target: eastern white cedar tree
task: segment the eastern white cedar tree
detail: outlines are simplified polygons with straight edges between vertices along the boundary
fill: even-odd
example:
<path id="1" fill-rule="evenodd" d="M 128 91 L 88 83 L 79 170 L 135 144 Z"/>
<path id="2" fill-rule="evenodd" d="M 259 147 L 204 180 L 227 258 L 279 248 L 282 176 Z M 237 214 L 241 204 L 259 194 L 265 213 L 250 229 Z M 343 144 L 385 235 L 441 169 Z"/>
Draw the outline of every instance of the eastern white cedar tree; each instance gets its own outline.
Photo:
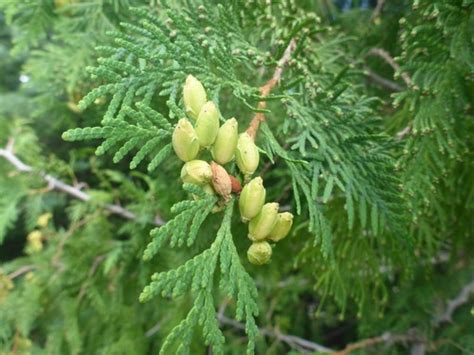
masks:
<path id="1" fill-rule="evenodd" d="M 474 226 L 474 0 L 331 1 L 327 0 L 226 1 L 94 0 L 1 0 L 0 11 L 0 352 L 6 354 L 205 354 L 268 354 L 320 352 L 473 354 Z M 195 120 L 198 113 L 186 109 L 182 89 L 189 74 L 198 80 L 219 112 L 220 127 L 228 120 L 257 145 L 258 165 L 232 160 L 232 150 L 219 156 L 212 147 L 199 153 L 205 163 L 216 159 L 232 177 L 231 185 L 212 185 L 210 194 L 199 185 L 203 176 L 187 169 L 173 150 L 172 135 L 179 119 Z M 261 177 L 266 192 L 245 193 L 245 203 L 278 203 L 278 210 L 294 214 L 291 232 L 282 240 L 251 241 L 241 215 L 256 215 L 250 206 L 239 206 L 238 191 L 255 177 Z M 215 124 L 210 136 L 199 133 L 205 147 L 216 140 Z M 217 144 L 224 150 L 225 138 Z"/>

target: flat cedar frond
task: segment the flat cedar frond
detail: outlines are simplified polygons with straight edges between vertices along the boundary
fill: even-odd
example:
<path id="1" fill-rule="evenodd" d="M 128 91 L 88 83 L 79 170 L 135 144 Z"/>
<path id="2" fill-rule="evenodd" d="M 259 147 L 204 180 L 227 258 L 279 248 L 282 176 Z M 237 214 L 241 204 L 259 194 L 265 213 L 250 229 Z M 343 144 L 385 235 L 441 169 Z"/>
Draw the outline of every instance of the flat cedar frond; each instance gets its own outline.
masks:
<path id="1" fill-rule="evenodd" d="M 246 320 L 246 332 L 249 338 L 248 352 L 253 354 L 257 332 L 254 317 L 259 313 L 256 302 L 257 292 L 253 280 L 241 265 L 238 254 L 232 239 L 231 226 L 233 207 L 234 202 L 230 202 L 225 210 L 222 222 L 215 239 L 209 248 L 175 269 L 169 271 L 153 274 L 151 283 L 145 287 L 140 297 L 141 302 L 145 302 L 158 295 L 175 298 L 181 296 L 190 291 L 193 295 L 194 303 L 186 318 L 175 327 L 167 337 L 160 352 L 165 355 L 173 344 L 179 343 L 178 352 L 187 353 L 192 337 L 194 329 L 198 324 L 202 327 L 205 343 L 213 346 L 213 351 L 217 353 L 223 353 L 222 346 L 224 339 L 217 320 L 213 294 L 213 287 L 214 275 L 219 265 L 222 277 L 220 285 L 224 292 L 237 301 L 237 319 Z M 185 222 L 179 216 L 195 213 L 193 209 L 199 206 L 201 202 L 207 205 L 211 202 L 208 198 L 191 203 L 186 208 L 182 201 L 177 209 L 182 210 L 180 215 L 162 228 L 158 229 L 155 238 L 158 238 L 165 233 L 169 233 L 169 228 L 176 228 L 178 222 Z M 151 258 L 151 249 L 157 247 L 149 245 L 145 253 L 146 258 Z M 183 233 L 183 231 L 175 231 L 173 233 Z"/>

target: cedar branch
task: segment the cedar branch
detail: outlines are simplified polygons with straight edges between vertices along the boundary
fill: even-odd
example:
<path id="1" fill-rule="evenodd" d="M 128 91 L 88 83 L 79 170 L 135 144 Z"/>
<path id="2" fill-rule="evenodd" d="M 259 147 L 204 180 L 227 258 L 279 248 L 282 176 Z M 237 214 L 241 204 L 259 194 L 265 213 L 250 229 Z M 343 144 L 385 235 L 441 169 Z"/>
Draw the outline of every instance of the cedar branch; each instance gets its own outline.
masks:
<path id="1" fill-rule="evenodd" d="M 433 326 L 438 327 L 445 322 L 452 322 L 452 316 L 456 309 L 463 305 L 469 301 L 469 297 L 471 293 L 474 293 L 474 279 L 473 279 L 461 289 L 457 296 L 447 301 L 445 310 L 433 320 Z"/>
<path id="2" fill-rule="evenodd" d="M 302 338 L 293 335 L 289 335 L 281 333 L 279 331 L 267 328 L 259 328 L 259 333 L 266 336 L 273 337 L 283 342 L 287 343 L 290 347 L 295 348 L 307 353 L 309 351 L 315 351 L 325 353 L 332 353 L 332 350 L 324 346 Z M 236 329 L 245 330 L 245 325 L 222 314 L 218 314 L 218 319 L 221 324 L 224 325 L 230 326 Z"/>
<path id="3" fill-rule="evenodd" d="M 384 6 L 386 0 L 377 0 L 377 3 L 372 14 L 371 19 L 372 21 L 376 19 L 380 16 Z"/>
<path id="4" fill-rule="evenodd" d="M 379 48 L 373 48 L 367 52 L 366 56 L 377 56 L 381 58 L 389 64 L 395 72 L 400 72 L 400 75 L 403 80 L 407 86 L 411 86 L 412 82 L 412 80 L 410 76 L 406 73 L 405 72 L 401 72 L 400 71 L 401 69 L 398 63 L 397 64 L 395 60 L 386 50 Z"/>
<path id="5" fill-rule="evenodd" d="M 91 196 L 77 187 L 68 184 L 44 172 L 35 172 L 42 177 L 44 181 L 48 183 L 49 189 L 59 191 L 67 194 L 75 198 L 85 202 L 91 200 Z M 0 148 L 0 157 L 4 158 L 15 167 L 17 171 L 27 173 L 35 173 L 34 168 L 26 164 L 15 155 L 12 148 L 12 141 L 11 139 L 5 149 Z M 104 204 L 103 208 L 113 214 L 129 220 L 136 220 L 137 216 L 132 212 L 117 204 Z M 159 226 L 164 225 L 164 221 L 158 214 L 154 220 L 149 223 Z"/>
<path id="6" fill-rule="evenodd" d="M 378 344 L 414 342 L 419 343 L 425 343 L 424 339 L 418 336 L 415 330 L 412 330 L 404 334 L 395 334 L 388 332 L 376 337 L 366 339 L 353 343 L 347 345 L 343 350 L 332 353 L 335 355 L 346 355 L 351 353 L 351 352 L 373 346 Z"/>

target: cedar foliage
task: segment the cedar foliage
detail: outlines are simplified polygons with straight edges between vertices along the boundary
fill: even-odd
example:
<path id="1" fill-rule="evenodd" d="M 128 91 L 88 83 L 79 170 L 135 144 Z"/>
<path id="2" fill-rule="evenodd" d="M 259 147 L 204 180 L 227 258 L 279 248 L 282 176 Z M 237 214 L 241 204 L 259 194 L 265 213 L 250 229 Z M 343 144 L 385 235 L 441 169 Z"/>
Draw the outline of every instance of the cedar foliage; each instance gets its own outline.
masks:
<path id="1" fill-rule="evenodd" d="M 0 148 L 12 143 L 14 154 L 35 170 L 31 173 L 19 172 L 6 160 L 0 159 L 0 346 L 1 353 L 62 354 L 89 354 L 206 353 L 282 353 L 312 350 L 270 335 L 269 329 L 298 336 L 335 350 L 389 332 L 403 336 L 403 341 L 384 341 L 359 350 L 363 352 L 405 353 L 420 345 L 427 351 L 450 354 L 474 352 L 472 295 L 452 313 L 452 322 L 440 321 L 448 301 L 472 280 L 474 189 L 473 143 L 474 61 L 474 2 L 470 0 L 388 0 L 378 16 L 367 1 L 232 1 L 52 0 L 28 1 L 0 1 Z M 271 264 L 257 268 L 246 261 L 247 229 L 240 222 L 234 198 L 219 212 L 212 211 L 217 199 L 192 185 L 182 185 L 178 176 L 181 166 L 171 147 L 171 134 L 178 119 L 185 116 L 181 90 L 188 73 L 198 77 L 225 118 L 236 116 L 241 132 L 258 111 L 267 116 L 256 137 L 262 154 L 256 175 L 264 175 L 267 198 L 296 213 L 292 234 L 275 247 Z M 73 185 L 81 182 L 90 199 L 85 202 L 46 187 L 40 171 Z M 278 85 L 264 98 L 259 89 L 271 77 L 290 42 L 296 43 Z M 126 219 L 106 209 L 109 204 L 124 206 L 134 217 Z M 375 49 L 381 48 L 395 56 L 396 66 L 388 65 Z"/>

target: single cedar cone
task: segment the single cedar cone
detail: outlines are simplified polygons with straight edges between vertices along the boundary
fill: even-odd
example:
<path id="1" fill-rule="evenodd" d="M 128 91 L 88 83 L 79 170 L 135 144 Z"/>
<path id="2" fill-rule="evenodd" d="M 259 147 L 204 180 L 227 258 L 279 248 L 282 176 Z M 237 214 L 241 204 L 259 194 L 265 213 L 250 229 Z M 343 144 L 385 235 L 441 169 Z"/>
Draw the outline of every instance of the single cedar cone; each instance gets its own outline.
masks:
<path id="1" fill-rule="evenodd" d="M 183 88 L 183 98 L 185 106 L 186 112 L 192 119 L 196 120 L 203 106 L 207 102 L 207 97 L 206 92 L 201 82 L 191 75 L 187 76 L 185 84 Z"/>
<path id="2" fill-rule="evenodd" d="M 256 177 L 246 184 L 242 190 L 239 199 L 239 207 L 242 221 L 245 223 L 257 216 L 260 212 L 265 202 L 266 191 L 263 185 L 263 181 L 261 177 Z"/>
<path id="3" fill-rule="evenodd" d="M 232 191 L 232 181 L 230 176 L 225 169 L 220 165 L 214 162 L 211 162 L 211 168 L 213 176 L 212 177 L 212 184 L 216 193 L 224 198 L 224 200 L 228 200 Z"/>

